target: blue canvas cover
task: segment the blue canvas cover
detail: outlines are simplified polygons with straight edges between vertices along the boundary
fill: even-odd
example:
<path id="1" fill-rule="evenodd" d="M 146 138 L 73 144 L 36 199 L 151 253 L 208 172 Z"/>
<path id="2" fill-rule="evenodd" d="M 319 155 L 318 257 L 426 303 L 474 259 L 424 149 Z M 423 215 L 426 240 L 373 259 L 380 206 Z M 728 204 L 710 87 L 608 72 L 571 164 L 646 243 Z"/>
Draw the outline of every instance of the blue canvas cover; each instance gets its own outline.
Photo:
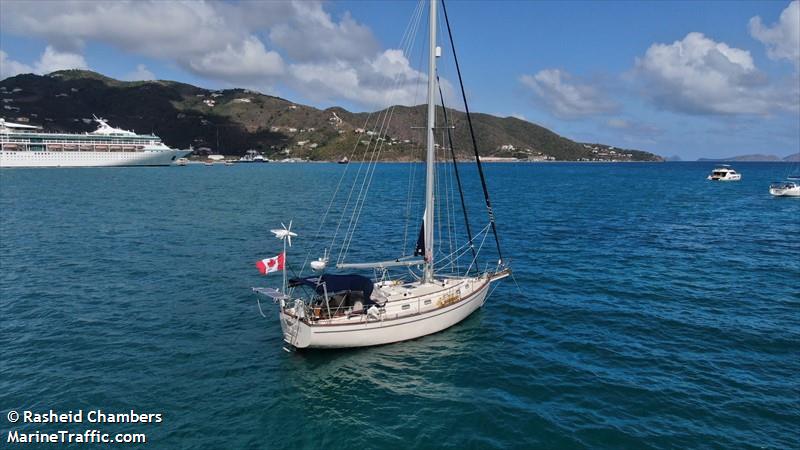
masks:
<path id="1" fill-rule="evenodd" d="M 370 299 L 374 288 L 373 281 L 364 276 L 353 274 L 340 275 L 326 274 L 303 278 L 294 278 L 290 280 L 290 287 L 305 285 L 314 289 L 317 294 L 324 295 L 326 288 L 329 295 L 337 292 L 348 291 L 358 291 L 363 292 L 365 303 L 375 303 Z M 323 289 L 323 282 L 325 286 Z"/>

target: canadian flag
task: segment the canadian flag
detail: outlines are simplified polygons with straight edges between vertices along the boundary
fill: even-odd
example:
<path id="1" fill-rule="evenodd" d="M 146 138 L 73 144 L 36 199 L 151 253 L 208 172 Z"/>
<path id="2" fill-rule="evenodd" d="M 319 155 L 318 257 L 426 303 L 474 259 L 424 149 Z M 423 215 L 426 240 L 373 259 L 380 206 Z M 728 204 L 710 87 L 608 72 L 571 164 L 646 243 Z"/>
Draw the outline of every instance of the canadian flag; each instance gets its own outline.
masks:
<path id="1" fill-rule="evenodd" d="M 284 270 L 285 255 L 286 254 L 282 253 L 272 258 L 263 259 L 257 262 L 256 266 L 261 273 L 265 275 L 272 272 L 280 271 Z"/>

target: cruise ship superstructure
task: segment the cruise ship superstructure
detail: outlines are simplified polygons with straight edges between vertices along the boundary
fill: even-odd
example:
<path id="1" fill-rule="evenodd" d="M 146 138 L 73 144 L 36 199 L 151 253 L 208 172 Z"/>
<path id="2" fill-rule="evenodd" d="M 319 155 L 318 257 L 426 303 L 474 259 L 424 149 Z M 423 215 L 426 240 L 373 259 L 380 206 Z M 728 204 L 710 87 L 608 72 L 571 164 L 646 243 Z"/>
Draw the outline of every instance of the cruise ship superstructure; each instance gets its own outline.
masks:
<path id="1" fill-rule="evenodd" d="M 105 120 L 95 117 L 98 127 L 94 132 L 80 134 L 43 132 L 39 127 L 7 122 L 0 118 L 0 167 L 93 167 L 116 166 L 167 166 L 192 151 L 172 149 L 163 143 L 160 138 L 152 134 L 144 135 L 110 126 Z"/>

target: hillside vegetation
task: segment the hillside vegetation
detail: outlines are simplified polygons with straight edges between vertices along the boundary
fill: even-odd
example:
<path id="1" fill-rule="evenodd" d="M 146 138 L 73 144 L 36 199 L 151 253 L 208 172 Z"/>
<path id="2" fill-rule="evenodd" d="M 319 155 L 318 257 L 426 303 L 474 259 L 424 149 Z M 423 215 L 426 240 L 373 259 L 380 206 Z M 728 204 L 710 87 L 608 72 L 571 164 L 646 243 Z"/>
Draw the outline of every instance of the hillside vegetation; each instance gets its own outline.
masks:
<path id="1" fill-rule="evenodd" d="M 358 159 L 363 155 L 364 143 L 378 137 L 369 135 L 370 131 L 385 128 L 386 136 L 380 156 L 382 160 L 421 159 L 422 126 L 426 123 L 424 105 L 412 107 L 398 106 L 371 113 L 353 113 L 338 107 L 322 110 L 276 97 L 242 89 L 210 90 L 174 81 L 120 81 L 89 71 L 67 70 L 43 76 L 23 74 L 0 81 L 0 96 L 3 106 L 0 116 L 11 122 L 27 121 L 48 131 L 84 132 L 94 130 L 93 115 L 105 118 L 114 126 L 142 133 L 156 133 L 170 147 L 204 149 L 208 152 L 242 156 L 248 149 L 255 149 L 272 158 L 291 156 L 319 160 L 331 160 L 353 155 Z M 537 125 L 512 117 L 502 118 L 480 113 L 472 115 L 481 156 L 545 160 L 588 160 L 661 161 L 660 157 L 647 152 L 616 148 L 601 144 L 580 144 Z M 473 153 L 465 113 L 448 109 L 448 116 L 453 127 L 454 148 L 460 158 L 468 158 Z M 442 109 L 438 108 L 439 120 L 441 124 Z"/>

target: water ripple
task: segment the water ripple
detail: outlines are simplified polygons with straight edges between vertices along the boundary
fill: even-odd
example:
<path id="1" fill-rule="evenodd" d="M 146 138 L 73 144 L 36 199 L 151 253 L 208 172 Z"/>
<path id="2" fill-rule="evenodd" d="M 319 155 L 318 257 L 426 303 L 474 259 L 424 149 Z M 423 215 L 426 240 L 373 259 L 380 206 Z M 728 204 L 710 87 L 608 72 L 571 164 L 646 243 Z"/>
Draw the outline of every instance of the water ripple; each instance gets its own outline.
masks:
<path id="1" fill-rule="evenodd" d="M 96 170 L 16 170 L 0 172 L 0 349 L 0 406 L 6 409 L 133 409 L 164 412 L 165 422 L 148 430 L 153 448 L 633 448 L 797 448 L 800 415 L 800 278 L 799 201 L 771 198 L 764 188 L 786 169 L 776 164 L 742 164 L 743 182 L 723 185 L 706 182 L 709 164 L 605 164 L 487 165 L 498 223 L 521 292 L 511 282 L 500 285 L 484 309 L 445 332 L 399 345 L 345 351 L 284 353 L 277 320 L 260 318 L 248 287 L 273 281 L 257 276 L 251 262 L 279 250 L 266 229 L 291 218 L 301 236 L 292 251 L 302 255 L 317 224 L 319 210 L 343 167 L 335 165 L 276 165 Z M 353 258 L 394 257 L 390 243 L 399 242 L 404 222 L 392 213 L 407 165 L 379 165 L 369 205 L 374 218 L 361 224 Z M 482 201 L 472 168 L 464 167 L 471 205 Z"/>

